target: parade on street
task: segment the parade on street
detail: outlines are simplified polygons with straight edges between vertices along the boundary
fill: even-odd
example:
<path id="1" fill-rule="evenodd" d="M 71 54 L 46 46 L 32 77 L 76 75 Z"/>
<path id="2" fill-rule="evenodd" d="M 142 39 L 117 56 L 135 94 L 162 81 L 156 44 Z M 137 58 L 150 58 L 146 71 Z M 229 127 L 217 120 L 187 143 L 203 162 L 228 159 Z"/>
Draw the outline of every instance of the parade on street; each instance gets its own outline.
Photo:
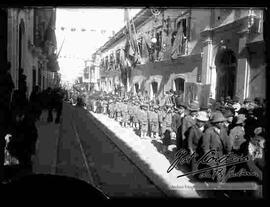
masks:
<path id="1" fill-rule="evenodd" d="M 84 198 L 103 200 L 127 198 L 153 198 L 166 199 L 170 198 L 223 199 L 263 199 L 265 194 L 264 188 L 265 182 L 267 130 L 266 67 L 264 31 L 265 21 L 269 11 L 263 8 L 198 8 L 194 7 L 164 8 L 128 8 L 122 7 L 86 8 L 36 7 L 21 8 L 0 8 L 0 46 L 0 139 L 1 157 L 0 180 L 8 195 L 16 194 L 45 192 L 45 186 L 50 188 L 48 196 L 54 196 L 60 192 L 65 194 L 64 198 L 69 199 L 76 198 L 72 195 L 77 192 Z M 28 186 L 31 190 L 25 191 L 23 186 Z"/>

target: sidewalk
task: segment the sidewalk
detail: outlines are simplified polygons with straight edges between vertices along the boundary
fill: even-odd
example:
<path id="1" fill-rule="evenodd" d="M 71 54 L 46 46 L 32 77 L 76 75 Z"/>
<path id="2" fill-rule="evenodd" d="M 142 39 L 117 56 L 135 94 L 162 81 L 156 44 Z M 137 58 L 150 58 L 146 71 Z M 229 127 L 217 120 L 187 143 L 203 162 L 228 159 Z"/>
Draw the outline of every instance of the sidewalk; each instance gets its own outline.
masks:
<path id="1" fill-rule="evenodd" d="M 56 124 L 53 122 L 49 123 L 48 124 L 46 120 L 47 118 L 47 112 L 44 111 L 42 114 L 40 119 L 36 124 L 38 131 L 38 138 L 36 146 L 36 155 L 33 164 L 33 171 L 34 173 L 43 174 L 55 174 L 56 163 L 57 153 L 57 143 L 58 141 L 60 124 Z M 55 112 L 54 114 L 54 118 L 55 116 Z"/>
<path id="2" fill-rule="evenodd" d="M 167 173 L 170 163 L 166 157 L 162 154 L 158 152 L 156 148 L 151 142 L 151 140 L 143 139 L 139 137 L 129 128 L 125 128 L 121 127 L 119 123 L 113 120 L 102 114 L 96 114 L 89 111 L 89 116 L 97 125 L 100 129 L 104 131 L 119 148 L 144 172 L 147 177 L 164 191 L 167 195 L 172 196 L 190 198 L 197 198 L 201 196 L 194 190 L 195 186 L 187 177 L 182 177 L 178 178 L 176 177 L 184 173 L 174 168 L 170 173 Z"/>

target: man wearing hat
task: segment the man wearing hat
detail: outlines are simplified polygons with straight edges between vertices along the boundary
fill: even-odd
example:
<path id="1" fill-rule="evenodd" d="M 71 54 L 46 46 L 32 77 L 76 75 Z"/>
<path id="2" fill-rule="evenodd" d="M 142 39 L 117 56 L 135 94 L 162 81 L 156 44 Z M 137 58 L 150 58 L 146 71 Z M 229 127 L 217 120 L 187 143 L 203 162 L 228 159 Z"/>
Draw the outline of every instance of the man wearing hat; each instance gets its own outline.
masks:
<path id="1" fill-rule="evenodd" d="M 146 138 L 148 130 L 148 119 L 147 106 L 146 104 L 142 104 L 141 107 L 141 109 L 139 113 L 139 118 L 140 128 L 141 134 L 141 138 Z"/>
<path id="2" fill-rule="evenodd" d="M 115 110 L 116 116 L 115 115 L 116 121 L 120 122 L 121 120 L 121 104 L 120 99 L 118 99 L 115 106 Z"/>
<path id="3" fill-rule="evenodd" d="M 133 108 L 134 113 L 133 120 L 134 126 L 136 131 L 137 130 L 139 129 L 139 115 L 140 109 L 139 105 L 140 107 L 140 103 L 139 101 L 135 101 Z"/>
<path id="4" fill-rule="evenodd" d="M 200 146 L 202 141 L 203 134 L 206 128 L 206 122 L 210 121 L 209 120 L 209 118 L 207 112 L 203 111 L 199 111 L 198 114 L 198 116 L 196 118 L 196 124 L 190 127 L 187 132 L 187 148 L 190 154 L 196 153 L 201 156 L 202 154 Z M 196 170 L 195 161 L 193 158 L 191 165 L 192 169 L 192 170 Z"/>
<path id="5" fill-rule="evenodd" d="M 206 130 L 202 138 L 202 145 L 201 147 L 204 154 L 208 153 L 210 150 L 214 150 L 216 156 L 220 157 L 221 156 L 230 152 L 230 145 L 231 147 L 229 136 L 227 135 L 227 131 L 225 127 L 224 128 L 224 123 L 226 119 L 221 112 L 215 112 L 212 116 L 211 120 L 210 120 L 212 125 L 207 129 Z M 225 178 L 224 176 L 226 171 L 226 167 L 219 167 L 221 168 L 217 168 L 213 169 L 213 174 L 216 178 L 218 182 L 223 180 Z M 211 164 L 212 168 L 218 165 L 226 164 L 224 163 L 215 163 Z"/>
<path id="6" fill-rule="evenodd" d="M 194 101 L 188 105 L 187 108 L 187 112 L 190 114 L 188 114 L 183 118 L 182 125 L 181 133 L 182 141 L 182 146 L 183 148 L 187 148 L 186 135 L 187 130 L 192 126 L 196 124 L 196 117 L 198 112 L 200 108 L 199 107 L 199 103 L 196 101 Z"/>
<path id="7" fill-rule="evenodd" d="M 226 127 L 225 129 L 224 124 L 227 120 L 223 115 L 221 112 L 215 112 L 212 117 L 210 121 L 212 125 L 206 130 L 204 135 L 203 138 L 202 147 L 203 153 L 206 153 L 210 151 L 211 150 L 215 150 L 221 154 L 222 155 L 226 153 L 228 149 L 229 145 L 229 139 L 228 137 Z"/>
<path id="8" fill-rule="evenodd" d="M 243 148 L 244 145 L 242 144 L 246 142 L 246 139 L 244 138 L 245 134 L 244 123 L 246 118 L 245 117 L 243 114 L 240 114 L 240 115 L 236 117 L 236 121 L 234 126 L 230 131 L 229 135 L 231 148 L 234 153 L 242 154 L 242 153 L 246 154 L 247 152 L 247 146 Z"/>
<path id="9" fill-rule="evenodd" d="M 166 110 L 167 110 L 162 123 L 162 134 L 164 147 L 164 151 L 167 151 L 168 147 L 171 143 L 171 138 L 172 134 L 170 133 L 174 132 L 172 130 L 172 117 L 173 113 L 172 108 L 173 105 L 168 103 L 166 105 Z"/>
<path id="10" fill-rule="evenodd" d="M 134 115 L 134 100 L 131 100 L 128 104 L 128 111 L 130 119 L 129 121 L 130 123 L 130 125 L 133 129 L 134 127 L 134 121 L 133 123 Z"/>
<path id="11" fill-rule="evenodd" d="M 126 98 L 122 104 L 122 126 L 126 128 L 128 124 L 130 116 L 129 116 L 127 103 L 127 99 Z"/>
<path id="12" fill-rule="evenodd" d="M 227 119 L 224 124 L 228 132 L 229 132 L 230 128 L 231 130 L 233 119 L 234 119 L 234 115 L 232 109 L 228 108 L 226 108 L 223 112 L 224 117 Z"/>
<path id="13" fill-rule="evenodd" d="M 162 130 L 163 126 L 163 122 L 166 114 L 166 107 L 164 106 L 160 106 L 158 112 L 159 126 L 159 137 L 161 137 L 162 139 L 163 135 Z"/>
<path id="14" fill-rule="evenodd" d="M 176 148 L 178 152 L 182 146 L 182 135 L 181 130 L 183 118 L 184 118 L 185 114 L 186 105 L 182 102 L 178 102 L 178 107 L 176 108 L 176 112 L 174 114 L 172 118 L 172 128 L 173 130 L 176 134 Z"/>
<path id="15" fill-rule="evenodd" d="M 159 130 L 159 122 L 158 115 L 157 110 L 158 112 L 158 107 L 157 105 L 153 105 L 153 107 L 150 107 L 149 116 L 150 130 L 150 134 L 151 138 L 158 138 Z"/>

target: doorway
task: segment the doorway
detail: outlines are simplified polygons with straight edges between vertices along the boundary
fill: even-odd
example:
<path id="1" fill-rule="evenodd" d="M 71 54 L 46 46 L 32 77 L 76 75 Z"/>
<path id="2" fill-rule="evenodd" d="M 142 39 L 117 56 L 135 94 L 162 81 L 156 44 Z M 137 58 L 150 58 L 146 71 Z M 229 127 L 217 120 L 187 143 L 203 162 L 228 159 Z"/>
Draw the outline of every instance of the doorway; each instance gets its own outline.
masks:
<path id="1" fill-rule="evenodd" d="M 37 85 L 36 80 L 36 71 L 35 67 L 33 67 L 32 72 L 32 77 L 33 83 L 32 88 L 35 89 L 33 88 Z"/>
<path id="2" fill-rule="evenodd" d="M 219 100 L 223 97 L 225 99 L 229 95 L 232 99 L 235 95 L 236 75 L 237 61 L 236 57 L 234 53 L 231 49 L 224 48 L 220 48 L 217 53 L 215 60 L 216 70 L 217 74 L 216 87 L 216 99 Z"/>
<path id="3" fill-rule="evenodd" d="M 178 94 L 184 94 L 184 86 L 185 80 L 182 78 L 178 78 L 174 80 L 175 86 L 175 90 L 177 93 Z"/>
<path id="4" fill-rule="evenodd" d="M 152 88 L 151 93 L 152 91 L 151 95 L 151 99 L 156 97 L 158 92 L 158 82 L 154 81 L 152 82 L 151 83 L 151 90 Z"/>
<path id="5" fill-rule="evenodd" d="M 135 83 L 135 91 L 137 95 L 139 92 L 139 84 L 137 83 Z"/>
<path id="6" fill-rule="evenodd" d="M 19 65 L 18 76 L 19 90 L 21 85 L 21 84 L 23 80 L 23 73 L 24 71 L 22 65 L 23 67 L 22 63 L 23 57 L 23 51 L 24 47 L 23 46 L 24 42 L 24 38 L 25 28 L 24 22 L 21 18 L 21 21 L 19 27 L 19 57 L 18 55 L 19 61 L 18 59 Z"/>

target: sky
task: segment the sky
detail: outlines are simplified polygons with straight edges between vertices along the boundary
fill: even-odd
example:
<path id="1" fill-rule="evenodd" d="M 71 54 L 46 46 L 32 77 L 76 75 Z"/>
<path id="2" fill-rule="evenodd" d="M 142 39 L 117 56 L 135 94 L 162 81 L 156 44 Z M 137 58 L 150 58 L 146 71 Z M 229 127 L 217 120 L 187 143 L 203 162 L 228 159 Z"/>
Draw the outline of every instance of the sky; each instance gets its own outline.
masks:
<path id="1" fill-rule="evenodd" d="M 100 47 L 112 36 L 113 32 L 117 33 L 124 25 L 124 8 L 58 8 L 56 11 L 56 29 L 57 49 L 58 53 L 63 42 L 63 46 L 60 52 L 58 61 L 60 67 L 60 71 L 63 82 L 73 82 L 82 73 L 84 66 L 84 60 L 91 58 L 91 54 L 95 52 Z M 139 12 L 141 8 L 129 8 L 130 18 L 134 16 Z M 71 31 L 74 27 L 76 31 Z M 81 32 L 83 28 L 85 31 Z"/>

